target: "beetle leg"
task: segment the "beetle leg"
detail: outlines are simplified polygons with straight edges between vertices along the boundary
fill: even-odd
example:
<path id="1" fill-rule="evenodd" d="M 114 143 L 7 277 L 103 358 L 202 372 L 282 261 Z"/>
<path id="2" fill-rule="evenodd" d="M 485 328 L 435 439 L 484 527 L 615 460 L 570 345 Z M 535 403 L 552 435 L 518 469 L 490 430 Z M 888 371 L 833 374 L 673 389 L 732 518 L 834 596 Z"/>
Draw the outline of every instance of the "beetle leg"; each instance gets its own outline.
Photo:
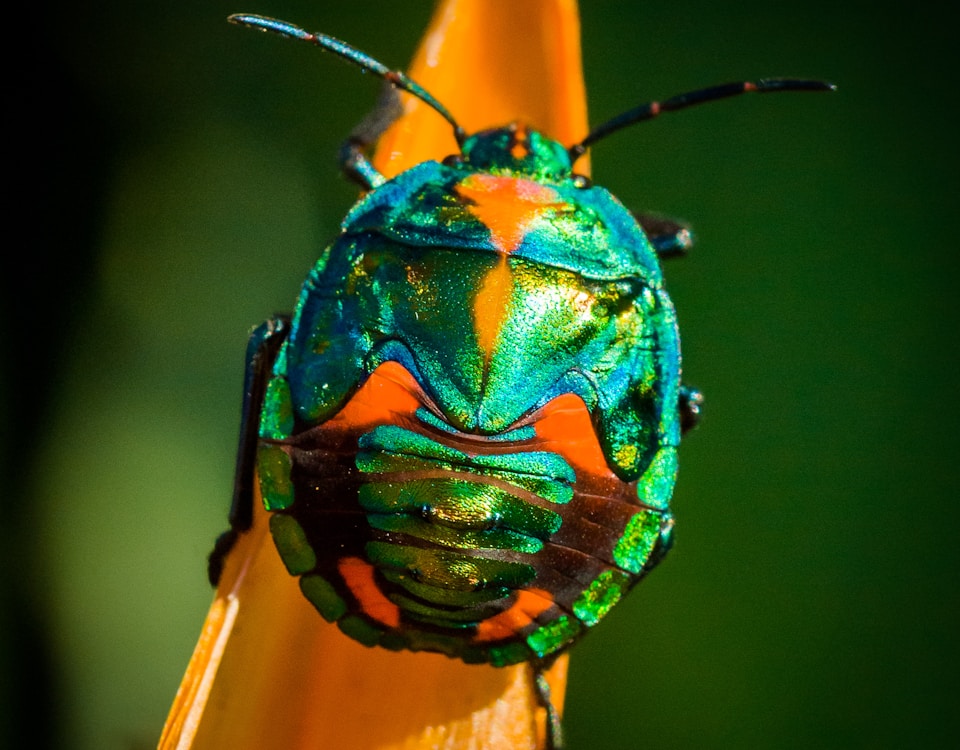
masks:
<path id="1" fill-rule="evenodd" d="M 229 515 L 230 528 L 218 537 L 208 558 L 208 577 L 212 585 L 217 585 L 223 568 L 224 561 L 239 535 L 251 527 L 253 515 L 253 488 L 260 413 L 263 403 L 264 394 L 276 356 L 289 331 L 290 325 L 290 316 L 277 316 L 267 320 L 255 329 L 248 340 L 240 436 L 235 475 L 233 497 Z"/>
<path id="2" fill-rule="evenodd" d="M 345 176 L 361 186 L 365 190 L 372 190 L 386 181 L 385 177 L 373 167 L 367 156 L 367 152 L 392 123 L 402 115 L 403 111 L 397 90 L 391 84 L 384 84 L 375 107 L 354 129 L 348 138 L 342 145 L 339 152 L 340 167 Z"/>
<path id="3" fill-rule="evenodd" d="M 545 750 L 563 750 L 564 744 L 560 717 L 552 701 L 550 688 L 544 672 L 549 668 L 549 664 L 536 662 L 531 664 L 533 672 L 533 681 L 535 696 L 538 704 L 546 710 L 546 735 Z"/>
<path id="4" fill-rule="evenodd" d="M 682 257 L 693 246 L 693 236 L 689 227 L 676 221 L 655 215 L 634 213 L 635 217 L 660 258 Z"/>
<path id="5" fill-rule="evenodd" d="M 678 404 L 680 415 L 681 431 L 685 433 L 695 427 L 696 427 L 700 420 L 703 401 L 703 394 L 697 389 L 681 384 L 679 395 Z"/>

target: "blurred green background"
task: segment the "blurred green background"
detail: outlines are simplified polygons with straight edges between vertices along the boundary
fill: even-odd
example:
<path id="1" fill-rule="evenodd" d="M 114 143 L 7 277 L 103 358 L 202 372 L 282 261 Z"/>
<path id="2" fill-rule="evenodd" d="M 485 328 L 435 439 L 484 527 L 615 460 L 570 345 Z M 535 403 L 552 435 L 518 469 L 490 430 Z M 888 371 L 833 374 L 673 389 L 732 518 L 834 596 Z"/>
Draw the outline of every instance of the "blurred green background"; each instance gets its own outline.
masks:
<path id="1" fill-rule="evenodd" d="M 682 446 L 676 547 L 664 564 L 573 652 L 566 721 L 570 748 L 955 747 L 958 735 L 958 504 L 955 378 L 957 373 L 956 146 L 955 41 L 941 13 L 918 4 L 642 2 L 582 0 L 584 61 L 593 123 L 638 103 L 721 81 L 773 75 L 823 76 L 840 84 L 839 94 L 747 97 L 667 117 L 612 137 L 594 150 L 595 178 L 630 206 L 687 219 L 699 234 L 692 256 L 665 269 L 684 333 L 685 377 L 707 395 L 705 422 Z M 243 353 L 249 328 L 276 311 L 290 310 L 304 274 L 356 195 L 335 169 L 337 144 L 374 102 L 376 83 L 305 45 L 287 44 L 226 25 L 228 12 L 255 10 L 340 36 L 395 66 L 406 66 L 430 13 L 430 2 L 174 2 L 47 4 L 11 21 L 25 45 L 9 75 L 10 119 L 19 134 L 7 140 L 13 202 L 5 277 L 3 454 L 7 484 L 2 532 L 0 743 L 14 747 L 124 750 L 154 746 L 210 601 L 204 558 L 225 521 L 238 421 Z"/>

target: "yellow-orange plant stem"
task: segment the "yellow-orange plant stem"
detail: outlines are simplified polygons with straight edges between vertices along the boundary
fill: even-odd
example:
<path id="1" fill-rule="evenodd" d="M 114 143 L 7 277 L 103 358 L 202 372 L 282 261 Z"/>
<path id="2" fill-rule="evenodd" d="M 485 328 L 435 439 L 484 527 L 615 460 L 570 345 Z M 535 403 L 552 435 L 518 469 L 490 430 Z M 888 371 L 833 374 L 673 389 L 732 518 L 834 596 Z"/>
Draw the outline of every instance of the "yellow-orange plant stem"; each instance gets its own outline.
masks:
<path id="1" fill-rule="evenodd" d="M 565 144 L 574 144 L 587 135 L 588 124 L 581 55 L 579 14 L 576 0 L 443 0 L 439 5 L 407 73 L 436 97 L 451 113 L 468 134 L 518 121 Z M 458 151 L 450 125 L 421 101 L 403 94 L 405 114 L 382 138 L 378 144 L 376 166 L 389 177 L 427 159 L 438 159 Z M 577 161 L 577 171 L 589 176 L 589 154 Z"/>

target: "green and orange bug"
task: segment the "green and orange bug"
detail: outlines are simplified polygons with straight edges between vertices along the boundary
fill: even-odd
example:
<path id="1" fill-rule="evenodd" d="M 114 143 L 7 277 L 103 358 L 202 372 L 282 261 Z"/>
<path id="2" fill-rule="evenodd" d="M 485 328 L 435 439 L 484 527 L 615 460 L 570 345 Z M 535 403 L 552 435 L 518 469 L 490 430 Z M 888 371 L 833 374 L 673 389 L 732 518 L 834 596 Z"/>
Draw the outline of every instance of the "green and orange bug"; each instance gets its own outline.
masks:
<path id="1" fill-rule="evenodd" d="M 315 44 L 425 102 L 449 122 L 460 150 L 441 161 L 426 161 L 387 180 L 365 154 L 390 122 L 389 108 L 382 110 L 349 138 L 340 156 L 344 172 L 367 191 L 343 221 L 340 234 L 309 271 L 292 316 L 272 318 L 254 332 L 248 349 L 243 421 L 230 526 L 210 556 L 210 578 L 215 584 L 231 546 L 251 524 L 256 481 L 270 517 L 270 531 L 284 565 L 322 617 L 362 644 L 394 650 L 434 651 L 471 663 L 534 664 L 539 698 L 548 709 L 551 747 L 560 747 L 560 730 L 541 671 L 602 618 L 668 552 L 674 526 L 669 504 L 676 476 L 679 436 L 697 420 L 701 394 L 681 385 L 679 338 L 674 307 L 664 287 L 659 258 L 684 252 L 691 240 L 686 226 L 629 212 L 613 195 L 573 170 L 588 147 L 621 128 L 673 111 L 740 93 L 832 89 L 821 81 L 776 79 L 726 84 L 642 105 L 597 127 L 579 142 L 566 146 L 519 122 L 468 135 L 444 106 L 415 82 L 339 40 L 270 18 L 236 14 L 231 22 Z"/>

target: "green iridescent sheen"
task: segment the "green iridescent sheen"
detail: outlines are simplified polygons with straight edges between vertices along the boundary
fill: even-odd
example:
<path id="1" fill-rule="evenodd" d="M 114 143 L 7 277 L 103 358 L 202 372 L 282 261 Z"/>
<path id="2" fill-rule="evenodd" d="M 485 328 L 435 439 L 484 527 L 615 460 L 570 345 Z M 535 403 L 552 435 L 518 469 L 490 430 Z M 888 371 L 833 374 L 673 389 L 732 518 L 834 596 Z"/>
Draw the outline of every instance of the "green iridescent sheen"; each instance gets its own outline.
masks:
<path id="1" fill-rule="evenodd" d="M 299 575 L 311 570 L 316 566 L 317 561 L 316 554 L 309 544 L 303 529 L 295 519 L 288 515 L 278 513 L 271 516 L 269 524 L 271 533 L 282 560 L 289 573 L 293 575 Z"/>
<path id="2" fill-rule="evenodd" d="M 638 483 L 638 499 L 643 504 L 659 510 L 666 510 L 677 475 L 678 466 L 676 449 L 672 447 L 664 447 L 657 453 Z"/>
<path id="3" fill-rule="evenodd" d="M 423 471 L 429 467 L 446 471 L 457 471 L 472 479 L 486 479 L 506 482 L 524 491 L 534 494 L 547 501 L 556 504 L 564 504 L 569 502 L 573 495 L 573 490 L 570 485 L 541 477 L 482 467 L 473 467 L 466 471 L 464 466 L 436 460 L 427 460 L 412 456 L 381 454 L 358 454 L 357 463 L 361 471 L 369 473 L 403 473 L 411 471 Z"/>
<path id="4" fill-rule="evenodd" d="M 367 519 L 371 527 L 383 531 L 407 535 L 445 548 L 482 550 L 502 549 L 525 553 L 537 553 L 543 548 L 543 542 L 538 539 L 506 529 L 474 530 L 448 527 L 435 524 L 429 521 L 408 516 L 367 514 Z"/>
<path id="5" fill-rule="evenodd" d="M 385 542 L 373 541 L 366 544 L 367 556 L 373 564 L 399 571 L 408 571 L 419 580 L 439 588 L 466 591 L 471 591 L 485 587 L 500 587 L 519 588 L 530 582 L 537 573 L 531 565 L 442 550 L 406 546 Z"/>
<path id="6" fill-rule="evenodd" d="M 289 455 L 280 446 L 268 444 L 261 444 L 257 452 L 257 469 L 260 481 L 260 487 L 264 505 L 268 511 L 284 510 L 291 506 L 294 501 L 294 489 L 290 477 L 291 461 Z"/>
<path id="7" fill-rule="evenodd" d="M 439 589 L 435 586 L 423 583 L 413 578 L 409 573 L 392 570 L 383 570 L 382 574 L 386 580 L 400 586 L 413 595 L 421 599 L 425 599 L 440 605 L 451 607 L 473 607 L 507 597 L 510 593 L 510 589 L 506 587 L 487 587 L 479 589 L 465 591 L 449 589 Z"/>
<path id="8" fill-rule="evenodd" d="M 400 427 L 384 424 L 361 436 L 359 443 L 360 451 L 356 459 L 357 468 L 362 472 L 375 474 L 402 473 L 432 469 L 461 472 L 469 477 L 488 477 L 507 482 L 553 503 L 562 504 L 569 502 L 573 495 L 572 483 L 575 479 L 575 473 L 568 463 L 558 454 L 543 452 L 531 452 L 487 455 L 471 455 Z"/>
<path id="9" fill-rule="evenodd" d="M 582 623 L 587 626 L 593 626 L 612 609 L 629 587 L 630 579 L 626 574 L 611 569 L 601 573 L 573 603 L 573 612 Z"/>
<path id="10" fill-rule="evenodd" d="M 445 445 L 420 434 L 395 425 L 381 425 L 360 437 L 358 444 L 362 453 L 378 451 L 399 454 L 410 454 L 427 459 L 435 459 L 466 468 L 493 468 L 501 471 L 535 475 L 572 483 L 576 478 L 574 470 L 559 454 L 539 451 L 472 455 L 458 449 Z M 358 467 L 366 472 L 374 469 L 361 467 L 358 460 Z M 370 462 L 375 461 L 371 452 Z"/>
<path id="11" fill-rule="evenodd" d="M 260 425 L 260 437 L 267 439 L 283 439 L 291 434 L 294 426 L 293 411 L 289 384 L 285 377 L 275 376 L 269 380 L 264 396 L 264 405 Z"/>
<path id="12" fill-rule="evenodd" d="M 535 437 L 535 429 L 531 426 L 527 426 L 489 436 L 490 439 L 498 441 L 513 442 L 527 440 L 531 439 Z M 416 410 L 415 414 L 420 421 L 426 424 L 448 433 L 456 435 L 461 434 L 451 426 L 443 421 L 428 410 L 421 407 Z"/>
<path id="13" fill-rule="evenodd" d="M 327 622 L 334 622 L 345 615 L 348 610 L 346 603 L 337 593 L 332 584 L 320 575 L 312 574 L 302 576 L 300 580 L 300 588 L 304 595 L 317 609 Z"/>
<path id="14" fill-rule="evenodd" d="M 360 506 L 368 513 L 399 513 L 416 514 L 436 524 L 456 529 L 482 530 L 499 527 L 544 540 L 560 528 L 562 519 L 557 512 L 528 503 L 502 488 L 482 482 L 445 478 L 423 479 L 412 479 L 402 482 L 374 482 L 363 485 L 359 492 Z"/>
<path id="15" fill-rule="evenodd" d="M 535 131 L 529 131 L 523 155 L 519 158 L 514 155 L 512 147 L 515 140 L 515 132 L 508 128 L 500 128 L 480 132 L 468 138 L 462 146 L 462 155 L 468 165 L 474 169 L 490 172 L 494 174 L 519 173 L 543 179 L 555 179 L 569 173 L 571 169 L 570 159 L 565 147 Z"/>
<path id="16" fill-rule="evenodd" d="M 550 623 L 542 626 L 526 637 L 527 644 L 536 656 L 542 658 L 561 649 L 577 637 L 583 628 L 576 619 L 563 615 Z"/>
<path id="17" fill-rule="evenodd" d="M 614 561 L 622 568 L 632 573 L 639 574 L 643 569 L 649 558 L 654 547 L 660 536 L 663 517 L 658 513 L 644 511 L 634 515 L 629 521 L 623 534 L 613 551 Z"/>

